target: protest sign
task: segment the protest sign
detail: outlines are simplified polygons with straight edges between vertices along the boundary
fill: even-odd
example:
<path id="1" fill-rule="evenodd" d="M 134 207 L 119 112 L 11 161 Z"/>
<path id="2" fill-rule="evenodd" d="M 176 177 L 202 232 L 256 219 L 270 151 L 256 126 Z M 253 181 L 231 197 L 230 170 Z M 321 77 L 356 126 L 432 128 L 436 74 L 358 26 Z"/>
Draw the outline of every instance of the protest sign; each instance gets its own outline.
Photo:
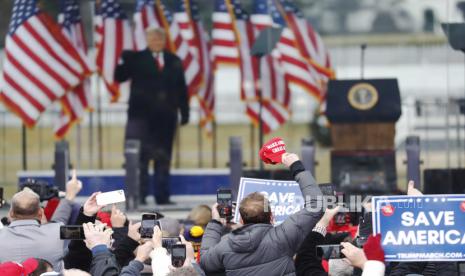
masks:
<path id="1" fill-rule="evenodd" d="M 240 218 L 239 209 L 239 204 L 244 197 L 253 192 L 259 192 L 265 195 L 268 199 L 270 203 L 270 207 L 275 219 L 275 225 L 282 223 L 288 216 L 293 214 L 304 207 L 304 201 L 298 183 L 294 181 L 271 180 L 247 178 L 241 178 L 238 192 L 236 209 L 235 213 L 236 215 L 234 221 L 238 223 Z"/>
<path id="2" fill-rule="evenodd" d="M 434 261 L 465 261 L 465 195 L 426 195 L 424 196 L 395 196 L 373 197 L 372 201 L 373 211 L 373 234 L 382 234 L 382 246 L 385 252 L 386 261 L 402 262 L 415 261 L 419 262 Z"/>

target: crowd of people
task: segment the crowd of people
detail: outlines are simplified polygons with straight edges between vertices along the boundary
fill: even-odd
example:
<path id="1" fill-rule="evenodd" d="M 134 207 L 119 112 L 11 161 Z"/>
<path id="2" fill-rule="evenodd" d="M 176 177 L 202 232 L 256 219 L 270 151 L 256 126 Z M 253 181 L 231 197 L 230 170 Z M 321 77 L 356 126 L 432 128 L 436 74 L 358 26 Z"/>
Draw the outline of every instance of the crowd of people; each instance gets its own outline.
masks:
<path id="1" fill-rule="evenodd" d="M 424 275 L 457 275 L 457 268 L 455 263 L 411 263 L 385 264 L 380 235 L 374 236 L 369 233 L 362 245 L 358 242 L 363 231 L 339 231 L 332 226 L 335 215 L 340 214 L 340 208 L 315 211 L 318 198 L 322 196 L 322 192 L 310 172 L 306 170 L 296 154 L 286 153 L 282 155 L 282 163 L 289 168 L 290 172 L 300 187 L 305 203 L 305 208 L 290 216 L 282 223 L 276 226 L 266 198 L 259 192 L 249 194 L 239 203 L 240 223 L 233 223 L 221 217 L 216 204 L 212 206 L 200 205 L 192 210 L 186 220 L 180 221 L 158 214 L 160 227 L 154 225 L 152 238 L 142 238 L 140 233 L 141 223 L 128 220 L 126 215 L 116 206 L 99 206 L 96 199 L 98 192 L 91 195 L 81 207 L 74 201 L 83 184 L 74 176 L 66 185 L 66 196 L 58 201 L 50 200 L 43 208 L 39 196 L 27 187 L 11 197 L 9 213 L 0 230 L 0 275 L 126 275 L 268 275 L 329 275 L 333 276 L 358 275 L 372 276 L 417 274 Z M 185 245 L 185 262 L 178 266 L 173 266 L 170 249 L 163 245 L 163 237 L 179 236 L 179 243 Z M 60 240 L 60 228 L 64 225 L 83 225 L 84 239 Z M 339 243 L 341 256 L 334 258 L 323 258 L 317 254 L 317 246 Z M 371 209 L 367 203 L 364 216 L 357 228 L 371 228 Z M 408 194 L 421 195 L 420 191 L 409 185 Z"/>

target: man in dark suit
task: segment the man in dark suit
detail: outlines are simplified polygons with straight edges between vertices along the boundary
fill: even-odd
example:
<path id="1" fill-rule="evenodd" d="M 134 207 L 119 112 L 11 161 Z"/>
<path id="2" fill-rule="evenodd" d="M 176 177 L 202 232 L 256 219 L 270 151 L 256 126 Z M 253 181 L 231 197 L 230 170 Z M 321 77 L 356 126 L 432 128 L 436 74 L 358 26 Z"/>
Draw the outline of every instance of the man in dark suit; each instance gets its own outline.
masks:
<path id="1" fill-rule="evenodd" d="M 170 193 L 169 187 L 170 167 L 173 141 L 178 121 L 178 111 L 181 115 L 181 125 L 187 124 L 189 120 L 189 107 L 187 89 L 181 60 L 175 55 L 165 50 L 166 38 L 164 30 L 159 28 L 150 28 L 145 31 L 148 48 L 142 51 L 124 51 L 115 72 L 115 79 L 120 82 L 131 80 L 131 90 L 129 100 L 128 117 L 125 139 L 136 139 L 141 141 L 140 178 L 140 200 L 144 205 L 149 183 L 148 168 L 149 161 L 154 159 L 155 183 L 155 197 L 158 204 L 171 204 L 169 199 Z"/>

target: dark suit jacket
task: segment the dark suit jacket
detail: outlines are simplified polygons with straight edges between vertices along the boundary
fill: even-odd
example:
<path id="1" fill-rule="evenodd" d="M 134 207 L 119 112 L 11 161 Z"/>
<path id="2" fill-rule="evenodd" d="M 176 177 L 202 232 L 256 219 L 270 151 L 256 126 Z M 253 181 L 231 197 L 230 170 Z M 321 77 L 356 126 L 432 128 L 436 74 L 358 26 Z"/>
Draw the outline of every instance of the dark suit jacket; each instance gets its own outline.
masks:
<path id="1" fill-rule="evenodd" d="M 115 72 L 115 79 L 120 82 L 131 80 L 131 90 L 129 100 L 128 119 L 147 119 L 151 121 L 163 119 L 163 114 L 176 114 L 179 110 L 183 119 L 189 118 L 189 109 L 187 89 L 182 62 L 176 55 L 166 51 L 163 52 L 164 63 L 163 70 L 158 70 L 155 59 L 149 49 L 141 51 L 124 51 Z M 172 118 L 174 116 L 167 116 Z"/>

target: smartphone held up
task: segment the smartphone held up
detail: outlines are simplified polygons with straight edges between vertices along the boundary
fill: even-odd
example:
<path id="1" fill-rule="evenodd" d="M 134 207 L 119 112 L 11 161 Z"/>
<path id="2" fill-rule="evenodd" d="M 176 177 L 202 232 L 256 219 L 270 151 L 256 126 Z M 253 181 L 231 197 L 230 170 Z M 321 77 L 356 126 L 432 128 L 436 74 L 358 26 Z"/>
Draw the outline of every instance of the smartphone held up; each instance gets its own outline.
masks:
<path id="1" fill-rule="evenodd" d="M 232 217 L 232 193 L 231 189 L 225 189 L 221 188 L 217 190 L 217 195 L 218 211 L 220 215 L 221 218 L 231 219 Z"/>

